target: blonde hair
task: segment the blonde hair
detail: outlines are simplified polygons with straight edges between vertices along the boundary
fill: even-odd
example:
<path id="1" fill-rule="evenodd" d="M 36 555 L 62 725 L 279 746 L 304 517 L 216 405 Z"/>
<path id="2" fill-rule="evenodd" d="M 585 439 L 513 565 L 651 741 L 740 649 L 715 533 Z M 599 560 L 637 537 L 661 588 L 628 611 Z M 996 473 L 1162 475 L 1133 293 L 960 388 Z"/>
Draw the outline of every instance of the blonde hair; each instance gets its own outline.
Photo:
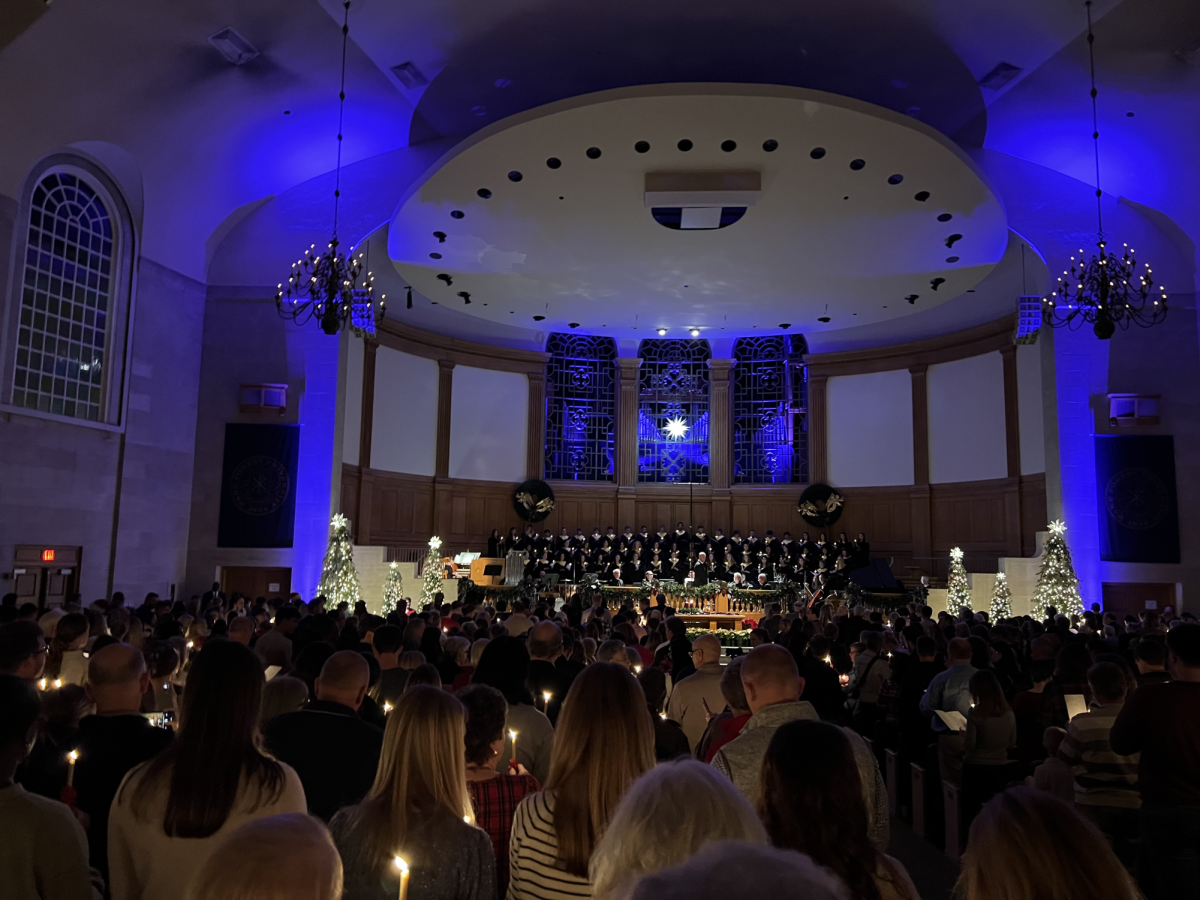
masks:
<path id="1" fill-rule="evenodd" d="M 234 830 L 208 858 L 188 887 L 185 900 L 340 900 L 343 888 L 343 872 L 341 859 L 325 826 L 311 815 L 300 813 L 261 818 L 249 822 Z"/>
<path id="2" fill-rule="evenodd" d="M 471 647 L 470 656 L 470 665 L 477 668 L 483 652 L 490 642 L 490 638 L 485 637 L 475 640 Z"/>
<path id="3" fill-rule="evenodd" d="M 1034 896 L 1042 900 L 1073 900 L 1084 896 L 1092 900 L 1134 900 L 1141 895 L 1099 831 L 1075 810 L 1051 794 L 1024 787 L 1008 789 L 988 802 L 972 824 L 954 895 L 961 900 L 1023 900 Z"/>
<path id="4" fill-rule="evenodd" d="M 545 788 L 552 797 L 559 866 L 574 875 L 585 878 L 594 847 L 601 838 L 626 789 L 654 764 L 654 729 L 642 689 L 627 668 L 608 663 L 595 663 L 584 670 L 575 680 L 568 693 L 557 723 L 550 769 Z"/>
<path id="5" fill-rule="evenodd" d="M 619 804 L 604 835 L 596 846 L 589 868 L 595 898 L 602 898 L 617 890 L 626 880 L 655 872 L 684 862 L 696 854 L 705 843 L 715 840 L 739 840 L 761 845 L 769 844 L 765 830 L 751 804 L 732 782 L 710 766 L 696 760 L 686 759 L 681 761 L 661 764 L 645 773 L 632 784 Z M 673 827 L 664 828 L 662 823 L 670 821 Z"/>
<path id="6" fill-rule="evenodd" d="M 467 787 L 464 751 L 465 739 L 465 711 L 461 703 L 447 691 L 428 686 L 418 686 L 405 692 L 389 715 L 374 784 L 361 804 L 343 811 L 351 837 L 348 842 L 373 869 L 383 869 L 398 852 L 411 863 L 436 864 L 437 860 L 414 860 L 415 850 L 408 842 L 421 823 L 441 812 L 474 823 L 474 814 Z"/>

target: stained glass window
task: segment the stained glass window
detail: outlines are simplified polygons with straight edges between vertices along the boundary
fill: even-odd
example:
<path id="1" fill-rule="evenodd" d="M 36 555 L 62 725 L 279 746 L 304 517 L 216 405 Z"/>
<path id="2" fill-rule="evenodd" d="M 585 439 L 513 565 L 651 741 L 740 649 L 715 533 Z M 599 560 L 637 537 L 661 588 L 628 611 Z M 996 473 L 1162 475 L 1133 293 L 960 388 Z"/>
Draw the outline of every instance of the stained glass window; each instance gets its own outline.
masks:
<path id="1" fill-rule="evenodd" d="M 558 333 L 551 333 L 546 350 L 552 355 L 547 365 L 545 467 L 545 478 L 589 481 L 612 481 L 614 472 L 615 384 L 616 345 L 612 338 Z"/>
<path id="2" fill-rule="evenodd" d="M 710 350 L 706 340 L 664 340 L 643 340 L 640 350 L 642 361 L 639 376 L 638 481 L 644 483 L 707 483 L 709 479 L 709 371 L 707 366 Z"/>
<path id="3" fill-rule="evenodd" d="M 733 371 L 733 455 L 735 484 L 807 483 L 806 372 L 802 359 L 806 347 L 803 337 L 777 335 L 739 339 L 733 348 L 737 364 Z"/>
<path id="4" fill-rule="evenodd" d="M 106 350 L 114 274 L 114 228 L 110 214 L 95 190 L 81 176 L 54 170 L 36 185 L 32 196 L 16 344 L 12 405 L 92 421 L 103 420 L 106 388 Z"/>

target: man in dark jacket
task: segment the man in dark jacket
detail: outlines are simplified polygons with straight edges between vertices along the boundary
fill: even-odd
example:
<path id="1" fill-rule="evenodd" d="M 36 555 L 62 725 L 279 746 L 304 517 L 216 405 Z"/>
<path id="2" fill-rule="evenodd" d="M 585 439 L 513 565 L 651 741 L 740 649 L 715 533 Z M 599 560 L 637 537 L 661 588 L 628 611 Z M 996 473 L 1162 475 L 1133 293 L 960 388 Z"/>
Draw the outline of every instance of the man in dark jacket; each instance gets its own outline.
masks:
<path id="1" fill-rule="evenodd" d="M 528 632 L 527 644 L 530 660 L 527 672 L 526 685 L 534 699 L 534 704 L 545 712 L 552 724 L 556 722 L 564 700 L 571 684 L 571 678 L 554 664 L 563 653 L 563 637 L 559 626 L 551 621 L 542 621 Z"/>
<path id="2" fill-rule="evenodd" d="M 369 667 L 362 655 L 350 650 L 335 652 L 326 662 L 315 682 L 316 700 L 303 710 L 278 716 L 268 722 L 264 731 L 265 744 L 270 752 L 295 769 L 303 785 L 310 812 L 327 822 L 340 808 L 360 802 L 372 785 L 382 748 L 383 733 L 381 729 L 362 720 L 357 714 L 369 686 Z"/>

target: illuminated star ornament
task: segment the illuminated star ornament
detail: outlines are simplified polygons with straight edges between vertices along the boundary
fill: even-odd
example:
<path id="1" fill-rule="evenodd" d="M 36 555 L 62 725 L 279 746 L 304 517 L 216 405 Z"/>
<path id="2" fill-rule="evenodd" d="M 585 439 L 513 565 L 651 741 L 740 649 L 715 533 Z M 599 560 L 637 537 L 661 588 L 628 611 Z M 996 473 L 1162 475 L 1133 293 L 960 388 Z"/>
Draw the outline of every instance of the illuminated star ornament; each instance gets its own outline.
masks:
<path id="1" fill-rule="evenodd" d="M 951 549 L 950 554 L 951 558 L 956 561 L 960 561 L 964 558 L 964 553 L 960 547 L 955 547 Z"/>
<path id="2" fill-rule="evenodd" d="M 436 550 L 440 549 L 442 542 L 440 537 L 434 536 L 429 541 L 428 545 L 431 549 Z"/>
<path id="3" fill-rule="evenodd" d="M 665 428 L 668 438 L 675 440 L 680 440 L 685 437 L 689 429 L 684 418 L 680 417 L 676 417 L 666 420 Z"/>
<path id="4" fill-rule="evenodd" d="M 1056 520 L 1049 524 L 1048 529 L 1051 534 L 1061 535 L 1065 533 L 1066 528 L 1065 523 L 1061 520 Z"/>

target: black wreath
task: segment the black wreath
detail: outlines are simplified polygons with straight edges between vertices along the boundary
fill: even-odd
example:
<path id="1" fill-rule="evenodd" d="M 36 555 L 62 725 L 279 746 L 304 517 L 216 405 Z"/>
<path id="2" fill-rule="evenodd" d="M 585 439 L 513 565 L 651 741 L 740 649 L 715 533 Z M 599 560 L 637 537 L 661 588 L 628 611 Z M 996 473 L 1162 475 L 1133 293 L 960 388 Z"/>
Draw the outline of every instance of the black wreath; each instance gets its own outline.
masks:
<path id="1" fill-rule="evenodd" d="M 515 510 L 522 520 L 532 523 L 540 522 L 549 516 L 554 509 L 555 497 L 553 490 L 546 482 L 538 479 L 530 479 L 521 484 L 514 493 L 513 501 Z"/>
<path id="2" fill-rule="evenodd" d="M 805 522 L 818 528 L 828 528 L 837 522 L 843 512 L 844 500 L 841 494 L 827 484 L 820 483 L 811 485 L 802 493 L 797 508 Z"/>

